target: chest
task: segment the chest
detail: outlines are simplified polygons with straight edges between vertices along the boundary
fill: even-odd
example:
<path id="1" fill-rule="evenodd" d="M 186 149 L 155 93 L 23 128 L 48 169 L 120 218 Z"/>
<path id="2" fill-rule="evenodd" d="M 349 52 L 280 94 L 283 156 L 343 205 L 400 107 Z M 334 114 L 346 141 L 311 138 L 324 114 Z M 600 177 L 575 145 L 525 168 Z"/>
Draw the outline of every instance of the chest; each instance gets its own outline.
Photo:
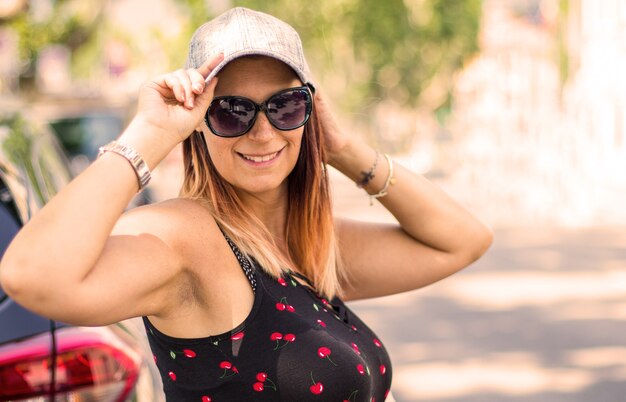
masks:
<path id="1" fill-rule="evenodd" d="M 317 296 L 288 275 L 278 280 L 260 274 L 251 312 L 241 325 L 220 335 L 206 338 L 181 340 L 154 333 L 149 338 L 163 377 L 164 388 L 170 400 L 200 400 L 204 396 L 217 400 L 286 400 L 306 401 L 315 399 L 360 401 L 383 400 L 391 382 L 391 366 L 388 355 L 378 337 L 338 299 L 333 305 Z"/>

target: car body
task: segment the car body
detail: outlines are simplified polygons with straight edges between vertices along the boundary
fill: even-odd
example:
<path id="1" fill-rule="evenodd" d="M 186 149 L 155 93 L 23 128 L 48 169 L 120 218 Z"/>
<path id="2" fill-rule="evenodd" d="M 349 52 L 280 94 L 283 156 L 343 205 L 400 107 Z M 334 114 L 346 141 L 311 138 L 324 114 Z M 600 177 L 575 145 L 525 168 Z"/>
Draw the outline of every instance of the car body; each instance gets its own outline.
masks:
<path id="1" fill-rule="evenodd" d="M 0 287 L 0 401 L 94 401 L 119 402 L 128 401 L 147 402 L 164 401 L 160 378 L 154 364 L 140 318 L 102 327 L 78 327 L 50 320 L 28 311 L 9 298 Z M 38 121 L 30 116 L 22 103 L 0 104 L 0 257 L 21 227 L 72 178 L 69 162 L 47 123 Z"/>

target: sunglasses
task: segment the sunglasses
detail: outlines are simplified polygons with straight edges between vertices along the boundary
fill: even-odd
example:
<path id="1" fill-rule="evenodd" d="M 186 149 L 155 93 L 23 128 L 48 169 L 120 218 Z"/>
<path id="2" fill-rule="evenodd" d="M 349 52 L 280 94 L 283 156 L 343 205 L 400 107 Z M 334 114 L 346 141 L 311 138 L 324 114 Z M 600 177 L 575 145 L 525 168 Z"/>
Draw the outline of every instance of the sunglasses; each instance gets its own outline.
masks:
<path id="1" fill-rule="evenodd" d="M 247 98 L 239 96 L 221 96 L 213 99 L 205 115 L 205 121 L 211 132 L 220 137 L 236 137 L 244 135 L 253 127 L 259 112 L 264 112 L 272 126 L 281 131 L 289 131 L 303 126 L 309 119 L 312 108 L 312 96 L 307 86 L 301 86 L 282 90 L 270 96 L 267 100 L 259 104 Z"/>

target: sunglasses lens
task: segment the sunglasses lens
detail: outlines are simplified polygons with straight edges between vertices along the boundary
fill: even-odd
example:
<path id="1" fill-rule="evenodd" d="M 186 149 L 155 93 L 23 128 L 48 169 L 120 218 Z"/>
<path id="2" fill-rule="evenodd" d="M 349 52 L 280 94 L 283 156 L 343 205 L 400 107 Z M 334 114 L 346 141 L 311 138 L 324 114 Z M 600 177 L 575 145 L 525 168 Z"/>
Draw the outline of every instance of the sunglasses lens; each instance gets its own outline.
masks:
<path id="1" fill-rule="evenodd" d="M 303 89 L 297 89 L 284 92 L 274 96 L 267 101 L 267 116 L 275 127 L 281 130 L 290 130 L 301 126 L 305 123 L 309 116 L 311 107 L 311 99 L 308 91 Z"/>
<path id="2" fill-rule="evenodd" d="M 246 99 L 238 98 L 230 98 L 226 99 L 217 99 L 212 102 L 207 112 L 208 122 L 212 131 L 218 135 L 228 137 L 232 137 L 240 135 L 248 130 L 254 119 L 256 111 L 255 105 Z"/>

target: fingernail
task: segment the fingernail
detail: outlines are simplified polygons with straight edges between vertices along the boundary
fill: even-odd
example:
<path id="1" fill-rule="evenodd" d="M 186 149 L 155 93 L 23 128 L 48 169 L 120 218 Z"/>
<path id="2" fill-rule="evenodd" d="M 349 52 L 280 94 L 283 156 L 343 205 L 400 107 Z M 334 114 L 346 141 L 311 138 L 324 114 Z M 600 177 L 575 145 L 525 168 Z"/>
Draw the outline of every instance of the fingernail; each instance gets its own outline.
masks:
<path id="1" fill-rule="evenodd" d="M 203 89 L 202 85 L 198 83 L 194 83 L 193 86 L 194 91 L 199 92 L 197 93 L 201 93 L 203 90 Z"/>

